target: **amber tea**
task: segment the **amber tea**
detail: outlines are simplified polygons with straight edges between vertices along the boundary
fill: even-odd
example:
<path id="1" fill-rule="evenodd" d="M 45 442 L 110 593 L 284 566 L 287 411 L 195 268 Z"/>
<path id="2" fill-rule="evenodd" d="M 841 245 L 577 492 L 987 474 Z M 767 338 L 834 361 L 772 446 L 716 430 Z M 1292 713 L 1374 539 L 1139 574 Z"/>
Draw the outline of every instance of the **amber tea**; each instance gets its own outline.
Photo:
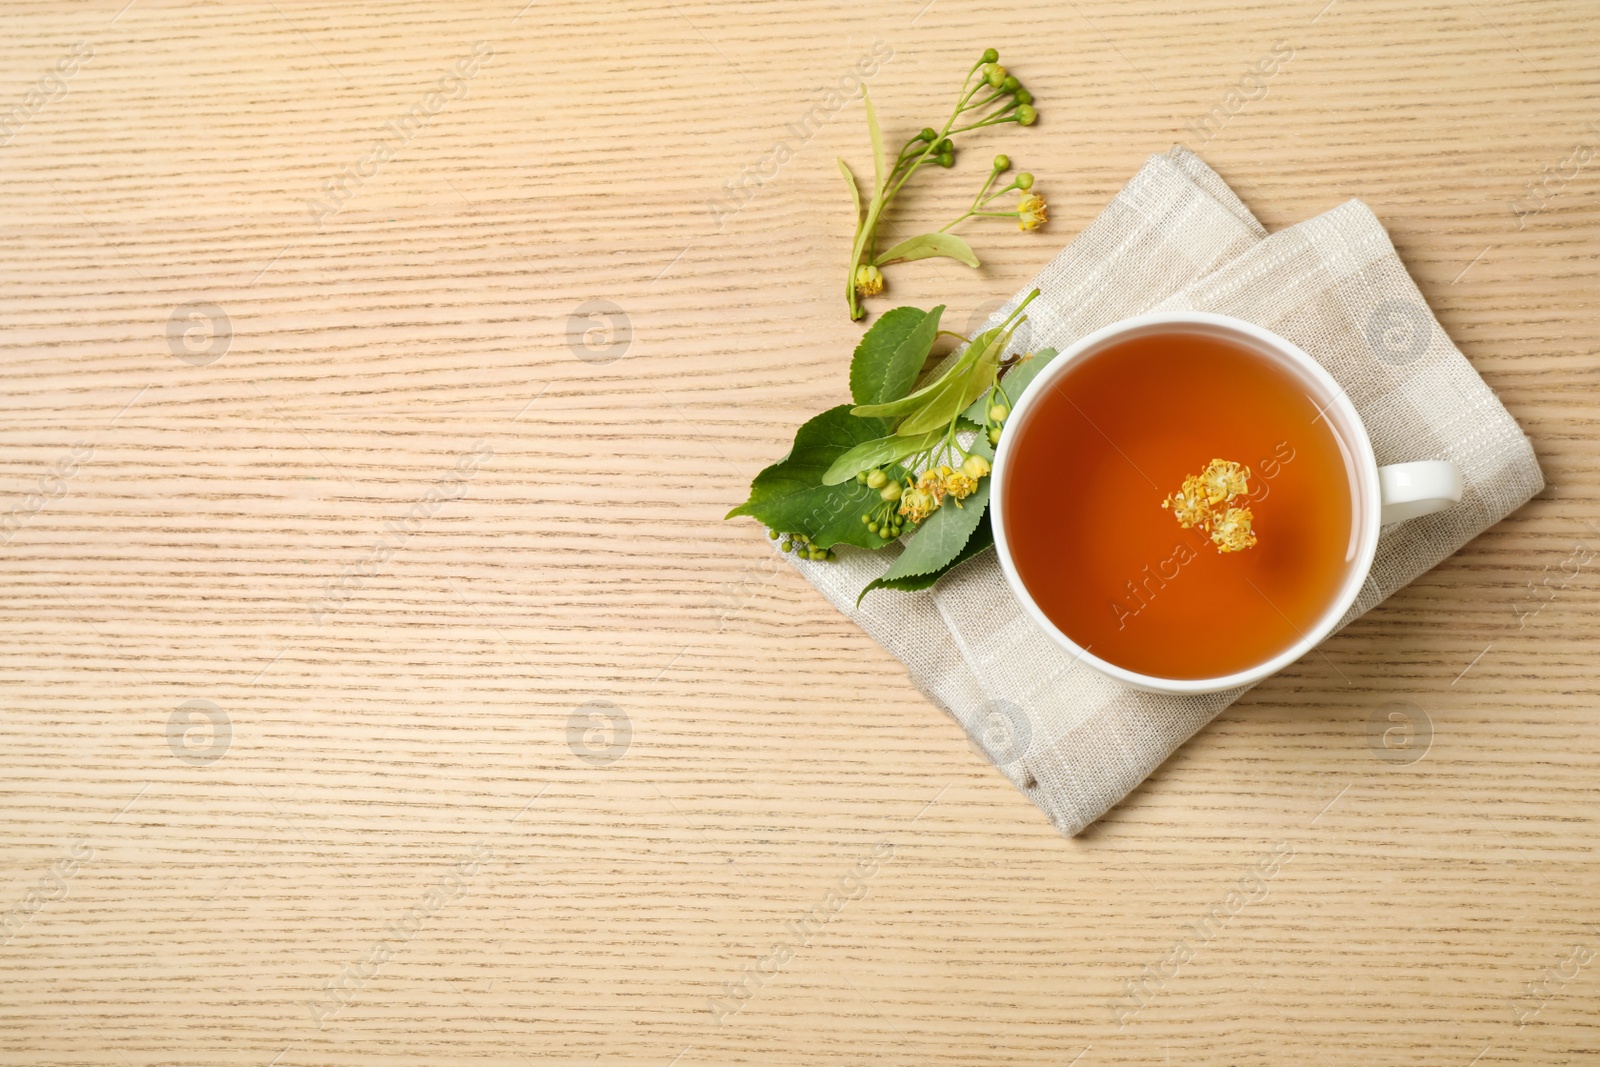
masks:
<path id="1" fill-rule="evenodd" d="M 1177 679 L 1215 678 L 1255 667 L 1292 647 L 1323 618 L 1347 579 L 1358 541 L 1352 503 L 1353 462 L 1309 383 L 1287 366 L 1236 342 L 1202 333 L 1173 332 L 1128 338 L 1082 358 L 1053 379 L 1009 433 L 1014 436 L 1006 479 L 1006 537 L 1017 574 L 1042 612 L 1071 640 L 1114 665 L 1145 675 Z M 1214 493 L 1213 513 L 1184 528 L 1171 505 L 1201 476 L 1234 479 Z"/>

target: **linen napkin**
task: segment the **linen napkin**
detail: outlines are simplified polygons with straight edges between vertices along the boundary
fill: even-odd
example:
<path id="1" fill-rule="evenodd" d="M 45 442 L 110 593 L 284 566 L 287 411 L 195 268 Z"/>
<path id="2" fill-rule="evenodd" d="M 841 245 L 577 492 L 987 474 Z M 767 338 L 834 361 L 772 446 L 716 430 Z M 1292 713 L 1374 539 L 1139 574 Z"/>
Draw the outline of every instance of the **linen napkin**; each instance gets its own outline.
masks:
<path id="1" fill-rule="evenodd" d="M 1013 348 L 1062 348 L 1106 324 L 1150 310 L 1201 310 L 1229 314 L 1269 328 L 1304 348 L 1338 380 L 1365 422 L 1379 464 L 1445 458 L 1462 469 L 1466 490 L 1460 506 L 1383 528 L 1370 578 L 1340 626 L 1364 613 L 1529 499 L 1544 486 L 1528 438 L 1438 325 L 1372 211 L 1356 200 L 1270 236 L 1217 174 L 1181 145 L 1150 160 L 1085 230 L 982 327 L 996 326 L 1035 287 L 1041 291 Z M 993 552 L 982 553 L 924 592 L 876 591 L 856 607 L 859 590 L 888 567 L 898 550 L 892 546 L 876 553 L 840 547 L 837 562 L 793 562 L 835 606 L 907 665 L 912 683 L 961 722 L 976 746 L 1065 834 L 1076 835 L 1128 794 L 1176 749 L 1246 690 L 1182 697 L 1136 691 L 1077 663 L 1030 620 L 1008 587 Z"/>

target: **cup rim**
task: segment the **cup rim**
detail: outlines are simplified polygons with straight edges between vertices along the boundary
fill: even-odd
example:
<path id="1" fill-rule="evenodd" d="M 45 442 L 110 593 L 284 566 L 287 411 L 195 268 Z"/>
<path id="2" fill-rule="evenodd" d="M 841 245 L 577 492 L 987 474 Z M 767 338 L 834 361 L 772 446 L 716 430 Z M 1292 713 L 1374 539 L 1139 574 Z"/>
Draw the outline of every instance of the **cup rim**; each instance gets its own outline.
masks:
<path id="1" fill-rule="evenodd" d="M 1149 313 L 1122 319 L 1089 333 L 1063 350 L 1034 378 L 1013 405 L 1007 426 L 1020 426 L 1045 389 L 1075 363 L 1115 342 L 1140 333 L 1200 326 L 1243 335 L 1258 348 L 1287 361 L 1312 380 L 1330 397 L 1323 412 L 1339 416 L 1334 423 L 1361 470 L 1351 490 L 1353 504 L 1364 505 L 1357 550 L 1343 586 L 1313 627 L 1286 650 L 1254 666 L 1222 676 L 1189 679 L 1167 678 L 1130 670 L 1099 657 L 1069 637 L 1040 609 L 1015 568 L 1006 535 L 1005 485 L 1011 447 L 1017 435 L 1002 433 L 991 477 L 991 518 L 997 555 L 1007 582 L 1031 619 L 1067 651 L 1101 673 L 1138 689 L 1180 695 L 1197 695 L 1250 686 L 1300 659 L 1329 635 L 1355 601 L 1368 578 L 1377 549 L 1381 504 L 1376 457 L 1364 424 L 1345 391 L 1324 367 L 1297 345 L 1266 328 L 1229 315 L 1199 311 Z"/>

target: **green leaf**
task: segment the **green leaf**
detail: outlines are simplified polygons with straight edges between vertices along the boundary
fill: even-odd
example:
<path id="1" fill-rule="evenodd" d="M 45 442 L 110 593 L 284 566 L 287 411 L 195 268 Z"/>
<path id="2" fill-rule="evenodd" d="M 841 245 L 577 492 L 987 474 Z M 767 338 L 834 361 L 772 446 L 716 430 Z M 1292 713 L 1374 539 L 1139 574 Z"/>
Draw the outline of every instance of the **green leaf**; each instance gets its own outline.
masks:
<path id="1" fill-rule="evenodd" d="M 926 233 L 908 239 L 881 253 L 874 262 L 879 267 L 899 262 L 907 262 L 936 257 L 951 258 L 971 267 L 976 268 L 981 264 L 966 241 L 959 236 L 942 233 Z"/>
<path id="2" fill-rule="evenodd" d="M 955 558 L 943 567 L 924 574 L 893 578 L 879 577 L 865 586 L 858 597 L 858 606 L 867 594 L 875 589 L 885 588 L 900 591 L 919 591 L 932 587 L 946 574 L 994 545 L 994 535 L 988 514 L 986 510 L 971 537 Z"/>
<path id="3" fill-rule="evenodd" d="M 851 416 L 848 405 L 839 405 L 811 419 L 800 428 L 788 456 L 760 472 L 752 482 L 750 499 L 728 513 L 727 519 L 742 515 L 753 516 L 775 531 L 804 534 L 820 549 L 844 542 L 868 549 L 878 549 L 885 543 L 861 524 L 860 515 L 882 501 L 877 492 L 853 481 L 837 486 L 822 485 L 822 476 L 837 459 L 856 445 L 885 435 L 889 427 L 881 420 Z"/>
<path id="4" fill-rule="evenodd" d="M 966 374 L 979 357 L 981 348 L 986 346 L 993 331 L 988 331 L 974 340 L 956 361 L 951 364 L 940 376 L 915 392 L 898 400 L 853 407 L 852 413 L 864 417 L 894 417 L 917 411 L 952 379 Z"/>
<path id="5" fill-rule="evenodd" d="M 862 443 L 840 457 L 822 476 L 823 485 L 837 485 L 854 477 L 857 473 L 899 461 L 933 447 L 943 439 L 944 429 L 937 429 L 926 434 L 915 437 L 892 435 Z"/>
<path id="6" fill-rule="evenodd" d="M 894 308 L 882 314 L 862 337 L 853 354 L 850 370 L 851 395 L 857 404 L 871 404 L 894 398 L 883 395 L 886 373 L 893 360 L 894 354 L 925 320 L 927 314 L 918 308 L 906 306 Z"/>
<path id="7" fill-rule="evenodd" d="M 1008 406 L 1014 406 L 1030 383 L 1058 354 L 1056 350 L 1048 348 L 1036 351 L 1031 358 L 1015 366 L 999 381 L 1007 399 Z M 964 411 L 962 417 L 980 425 L 985 421 L 989 401 L 987 396 L 981 396 Z"/>
<path id="8" fill-rule="evenodd" d="M 875 110 L 864 85 L 863 96 L 865 111 L 872 143 L 874 159 L 874 202 L 880 198 L 888 180 L 888 168 L 884 141 Z"/>
<path id="9" fill-rule="evenodd" d="M 902 398 L 911 387 L 928 356 L 937 335 L 944 305 L 925 313 L 914 307 L 895 308 L 881 316 L 865 334 L 853 354 L 850 372 L 851 396 L 858 405 L 870 405 Z"/>
<path id="10" fill-rule="evenodd" d="M 979 481 L 977 489 L 963 501 L 957 502 L 949 498 L 920 525 L 902 553 L 881 578 L 886 580 L 926 574 L 939 570 L 953 561 L 973 534 L 988 505 L 991 479 L 987 476 Z M 992 454 L 985 439 L 979 438 L 971 451 L 989 458 Z"/>
<path id="11" fill-rule="evenodd" d="M 862 215 L 862 203 L 858 185 L 846 162 L 841 158 L 836 158 L 839 168 L 851 192 L 855 210 L 855 219 L 859 227 Z"/>

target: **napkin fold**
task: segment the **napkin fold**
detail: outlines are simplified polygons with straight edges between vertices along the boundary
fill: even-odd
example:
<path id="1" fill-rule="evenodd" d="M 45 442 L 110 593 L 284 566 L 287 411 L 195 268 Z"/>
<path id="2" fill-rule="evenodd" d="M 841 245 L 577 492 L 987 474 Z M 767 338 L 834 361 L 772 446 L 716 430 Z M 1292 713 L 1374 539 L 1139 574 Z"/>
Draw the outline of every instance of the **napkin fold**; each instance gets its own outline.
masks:
<path id="1" fill-rule="evenodd" d="M 1462 470 L 1466 489 L 1460 506 L 1383 528 L 1371 574 L 1341 627 L 1438 563 L 1537 493 L 1544 482 L 1528 438 L 1439 326 L 1370 208 L 1355 200 L 1270 236 L 1223 180 L 1181 145 L 1151 159 L 1082 233 L 982 327 L 998 325 L 1034 287 L 1040 290 L 1016 347 L 1061 349 L 1104 325 L 1151 310 L 1199 310 L 1229 314 L 1271 329 L 1314 356 L 1341 385 L 1365 422 L 1379 464 L 1425 459 L 1449 459 Z M 1066 834 L 1076 835 L 1129 793 L 1177 748 L 1246 690 L 1182 697 L 1136 691 L 1075 662 L 1026 616 L 990 551 L 957 568 L 926 593 L 875 592 L 856 607 L 856 595 L 891 563 L 897 548 L 868 552 L 840 547 L 836 563 L 793 561 L 806 578 L 839 609 L 906 665 L 914 685 L 958 720 L 995 765 Z"/>

